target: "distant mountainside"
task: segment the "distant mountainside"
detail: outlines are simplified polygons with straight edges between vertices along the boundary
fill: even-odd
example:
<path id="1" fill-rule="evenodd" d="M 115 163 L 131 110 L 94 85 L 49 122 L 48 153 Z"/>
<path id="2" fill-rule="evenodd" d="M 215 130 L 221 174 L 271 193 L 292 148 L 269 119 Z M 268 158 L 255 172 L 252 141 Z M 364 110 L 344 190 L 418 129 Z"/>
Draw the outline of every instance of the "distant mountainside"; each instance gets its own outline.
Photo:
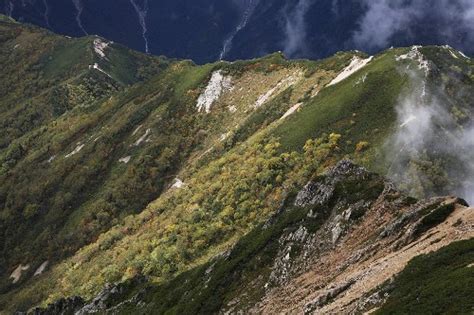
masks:
<path id="1" fill-rule="evenodd" d="M 274 53 L 258 59 L 197 65 L 188 60 L 171 59 L 140 53 L 96 35 L 72 39 L 1 15 L 0 30 L 0 240 L 0 314 L 29 310 L 34 314 L 58 314 L 102 312 L 163 314 L 262 312 L 349 313 L 366 311 L 416 313 L 427 308 L 453 314 L 472 311 L 474 217 L 468 203 L 474 202 L 474 140 L 474 60 L 450 46 L 415 46 L 389 49 L 373 56 L 357 51 L 341 52 L 322 60 L 287 60 L 282 53 Z"/>
<path id="2" fill-rule="evenodd" d="M 18 20 L 44 27 L 61 34 L 77 37 L 96 34 L 140 51 L 182 59 L 190 59 L 200 64 L 221 59 L 230 60 L 257 58 L 276 51 L 283 51 L 288 58 L 325 58 L 339 51 L 357 49 L 372 54 L 393 46 L 448 44 L 470 55 L 474 54 L 474 39 L 472 35 L 472 11 L 474 7 L 470 1 L 457 0 L 451 1 L 410 1 L 325 0 L 321 1 L 305 0 L 290 1 L 280 0 L 163 0 L 157 1 L 141 0 L 0 0 L 0 11 Z"/>

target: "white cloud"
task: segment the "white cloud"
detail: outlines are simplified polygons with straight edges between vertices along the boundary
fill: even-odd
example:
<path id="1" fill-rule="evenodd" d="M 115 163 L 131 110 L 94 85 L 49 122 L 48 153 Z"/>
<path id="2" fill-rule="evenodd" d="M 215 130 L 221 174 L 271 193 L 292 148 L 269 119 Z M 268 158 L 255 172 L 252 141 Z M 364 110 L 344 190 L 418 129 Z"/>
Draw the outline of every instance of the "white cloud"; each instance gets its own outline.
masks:
<path id="1" fill-rule="evenodd" d="M 387 47 L 394 36 L 398 34 L 402 34 L 407 37 L 411 36 L 415 28 L 422 27 L 427 31 L 432 32 L 432 37 L 447 41 L 458 42 L 462 45 L 471 47 L 474 43 L 474 0 L 428 0 L 424 1 L 416 0 L 363 0 L 363 4 L 366 8 L 366 12 L 359 21 L 359 27 L 353 34 L 352 41 L 359 47 L 365 49 L 378 49 Z M 429 30 L 425 29 L 429 26 Z"/>
<path id="2" fill-rule="evenodd" d="M 299 0 L 296 5 L 290 13 L 286 15 L 285 28 L 284 51 L 287 57 L 291 57 L 298 53 L 304 52 L 306 48 L 305 42 L 306 38 L 306 24 L 305 19 L 309 9 L 314 2 L 311 0 Z"/>

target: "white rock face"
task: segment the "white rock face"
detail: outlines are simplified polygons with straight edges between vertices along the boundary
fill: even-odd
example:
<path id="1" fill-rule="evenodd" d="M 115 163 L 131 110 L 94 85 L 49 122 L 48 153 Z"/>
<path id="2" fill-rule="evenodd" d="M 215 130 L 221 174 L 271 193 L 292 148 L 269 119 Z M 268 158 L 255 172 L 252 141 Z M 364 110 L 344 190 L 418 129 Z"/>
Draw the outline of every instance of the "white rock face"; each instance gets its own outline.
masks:
<path id="1" fill-rule="evenodd" d="M 296 104 L 289 109 L 280 119 L 281 120 L 282 120 L 291 115 L 295 112 L 301 107 L 302 103 L 297 103 L 299 104 Z"/>
<path id="2" fill-rule="evenodd" d="M 127 156 L 125 157 L 121 158 L 120 157 L 119 162 L 126 164 L 128 164 L 131 159 L 131 156 Z"/>
<path id="3" fill-rule="evenodd" d="M 95 52 L 100 58 L 108 60 L 105 53 L 106 48 L 108 47 L 110 43 L 102 40 L 101 38 L 96 38 L 93 43 L 93 47 Z"/>
<path id="4" fill-rule="evenodd" d="M 143 125 L 139 125 L 134 131 L 132 134 L 132 136 L 136 135 L 139 130 L 143 127 Z"/>
<path id="5" fill-rule="evenodd" d="M 174 182 L 172 186 L 170 187 L 173 189 L 180 189 L 184 186 L 184 182 L 178 178 L 174 179 Z"/>
<path id="6" fill-rule="evenodd" d="M 93 65 L 89 65 L 89 69 L 94 69 L 106 75 L 111 78 L 113 77 L 104 70 L 99 67 L 98 63 L 94 63 Z"/>
<path id="7" fill-rule="evenodd" d="M 212 106 L 220 97 L 224 92 L 232 89 L 232 78 L 229 76 L 223 76 L 221 69 L 213 73 L 206 88 L 203 93 L 199 97 L 197 103 L 197 107 L 199 112 L 203 111 L 203 110 L 207 113 L 209 113 Z"/>
<path id="8" fill-rule="evenodd" d="M 428 76 L 430 69 L 429 63 L 428 60 L 424 59 L 424 58 L 423 54 L 418 50 L 422 47 L 420 46 L 412 46 L 412 49 L 406 54 L 401 55 L 397 57 L 396 58 L 397 61 L 401 61 L 403 60 L 410 59 L 418 62 L 418 69 L 423 71 L 426 77 L 427 76 Z"/>
<path id="9" fill-rule="evenodd" d="M 463 57 L 467 59 L 470 59 L 470 57 L 466 56 L 462 51 L 458 51 L 459 54 Z"/>
<path id="10" fill-rule="evenodd" d="M 49 263 L 50 262 L 46 261 L 42 263 L 35 272 L 34 275 L 34 276 L 38 276 L 42 274 L 45 270 Z"/>
<path id="11" fill-rule="evenodd" d="M 451 55 L 453 58 L 458 59 L 460 58 L 455 54 L 454 50 L 451 46 L 447 45 L 444 45 L 443 48 L 447 50 L 448 50 L 448 51 Z"/>
<path id="12" fill-rule="evenodd" d="M 287 88 L 293 85 L 297 82 L 298 78 L 298 77 L 292 75 L 287 77 L 283 79 L 275 86 L 268 91 L 264 94 L 259 97 L 254 105 L 254 108 L 258 108 L 260 107 L 268 101 L 275 95 L 277 91 L 282 91 Z"/>
<path id="13" fill-rule="evenodd" d="M 144 135 L 141 136 L 134 144 L 135 146 L 139 146 L 144 140 L 145 142 L 145 140 L 151 132 L 151 129 L 147 129 Z"/>
<path id="14" fill-rule="evenodd" d="M 83 144 L 78 144 L 74 150 L 70 153 L 65 156 L 65 158 L 68 158 L 78 153 L 82 150 L 85 145 Z"/>
<path id="15" fill-rule="evenodd" d="M 331 81 L 328 85 L 329 86 L 336 84 L 344 80 L 349 77 L 353 74 L 366 66 L 373 58 L 373 56 L 370 57 L 366 59 L 362 59 L 356 56 L 354 56 L 351 62 L 336 78 Z"/>
<path id="16" fill-rule="evenodd" d="M 12 282 L 14 284 L 18 282 L 21 278 L 22 274 L 22 272 L 27 270 L 30 268 L 29 264 L 28 264 L 24 266 L 20 264 L 12 273 L 10 276 L 11 279 L 13 279 Z"/>
<path id="17" fill-rule="evenodd" d="M 221 134 L 220 138 L 219 139 L 221 142 L 227 139 L 231 134 L 231 132 L 226 132 L 228 133 Z"/>

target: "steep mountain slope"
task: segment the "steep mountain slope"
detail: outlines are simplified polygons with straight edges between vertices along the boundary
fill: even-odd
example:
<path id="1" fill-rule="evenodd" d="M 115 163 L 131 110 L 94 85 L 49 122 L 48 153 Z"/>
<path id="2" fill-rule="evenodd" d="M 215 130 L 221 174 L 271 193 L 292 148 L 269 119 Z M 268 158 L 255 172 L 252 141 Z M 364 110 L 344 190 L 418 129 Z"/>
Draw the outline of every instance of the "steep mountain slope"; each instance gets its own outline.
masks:
<path id="1" fill-rule="evenodd" d="M 64 200 L 64 194 L 58 199 L 59 185 L 69 192 L 70 199 L 80 197 L 75 192 L 92 183 L 80 183 L 71 166 L 57 165 L 55 159 L 57 151 L 70 150 L 63 155 L 68 158 L 78 152 L 81 144 L 72 144 L 85 129 L 94 127 L 94 120 L 113 113 L 103 107 L 96 111 L 98 106 L 113 95 L 127 89 L 129 85 L 143 80 L 167 68 L 169 61 L 143 55 L 97 37 L 70 39 L 55 35 L 43 30 L 9 21 L 1 21 L 1 61 L 2 65 L 0 113 L 1 121 L 0 127 L 1 133 L 0 153 L 2 186 L 0 190 L 0 202 L 2 206 L 1 233 L 3 241 L 1 245 L 2 269 L 6 267 L 5 263 L 14 249 L 21 255 L 30 251 L 20 245 L 39 239 L 46 226 L 50 229 L 56 229 L 64 214 L 57 213 L 66 210 L 71 200 Z M 95 171 L 84 169 L 85 164 L 77 167 L 90 175 Z M 51 217 L 43 224 L 38 216 L 46 217 L 48 213 Z M 38 248 L 30 253 L 34 256 L 39 252 Z M 38 167 L 38 165 L 55 165 L 51 167 Z M 68 174 L 71 182 L 66 185 Z"/>
<path id="2" fill-rule="evenodd" d="M 266 222 L 241 239 L 232 249 L 162 285 L 148 285 L 144 279 L 138 278 L 125 284 L 107 287 L 89 304 L 78 298 L 71 298 L 49 306 L 50 311 L 68 309 L 81 312 L 105 310 L 126 314 L 138 310 L 143 314 L 171 313 L 180 314 L 242 313 L 332 313 L 359 313 L 380 307 L 392 293 L 397 291 L 402 280 L 394 279 L 413 257 L 437 250 L 453 242 L 471 239 L 471 241 L 452 245 L 450 251 L 457 251 L 464 256 L 455 263 L 460 268 L 456 272 L 463 283 L 450 282 L 449 276 L 434 285 L 443 287 L 443 293 L 435 292 L 435 296 L 404 296 L 407 301 L 415 301 L 421 311 L 434 299 L 439 299 L 435 311 L 464 311 L 472 307 L 473 272 L 471 268 L 474 210 L 466 208 L 464 201 L 451 198 L 437 198 L 424 201 L 417 201 L 398 192 L 391 183 L 347 161 L 343 161 L 327 173 L 309 182 L 296 194 L 288 198 L 283 206 Z M 427 272 L 407 283 L 412 286 L 426 282 L 420 278 L 432 277 L 438 270 L 423 269 Z M 394 308 L 395 298 L 385 308 Z M 455 299 L 444 296 L 455 293 Z"/>
<path id="3" fill-rule="evenodd" d="M 417 231 L 428 241 L 420 243 L 409 235 L 405 242 L 427 252 L 458 240 L 472 238 L 471 210 L 444 198 L 414 204 L 414 200 L 397 193 L 390 183 L 366 171 L 344 163 L 324 177 L 336 187 L 334 197 L 323 208 L 321 217 L 305 219 L 311 207 L 294 205 L 294 196 L 309 180 L 317 180 L 320 174 L 346 156 L 389 177 L 417 197 L 457 193 L 472 202 L 472 130 L 474 66 L 472 60 L 450 47 L 416 47 L 392 49 L 372 57 L 356 51 L 340 53 L 321 61 L 287 60 L 279 53 L 255 60 L 197 66 L 192 63 L 142 55 L 97 37 L 69 39 L 3 18 L 1 49 L 8 75 L 0 80 L 16 82 L 0 99 L 2 120 L 11 122 L 2 126 L 0 189 L 2 251 L 0 308 L 6 311 L 24 310 L 69 296 L 82 297 L 60 302 L 81 307 L 100 292 L 105 284 L 135 279 L 113 303 L 131 298 L 142 285 L 152 288 L 142 297 L 149 309 L 189 307 L 199 312 L 197 304 L 176 303 L 175 296 L 163 296 L 164 289 L 189 290 L 181 281 L 190 276 L 197 289 L 202 288 L 202 273 L 216 256 L 234 247 L 239 259 L 230 263 L 217 257 L 222 267 L 214 284 L 221 287 L 222 273 L 234 278 L 246 273 L 242 285 L 256 273 L 283 262 L 275 241 L 268 244 L 262 225 L 275 216 L 274 238 L 287 236 L 285 229 L 311 224 L 315 233 L 341 228 L 340 242 L 357 251 L 376 234 L 362 232 L 371 224 L 387 225 L 408 214 L 394 234 L 379 241 L 380 248 L 367 249 L 368 260 L 358 260 L 353 269 L 340 269 L 340 277 L 364 278 L 357 273 L 363 265 L 374 273 L 379 259 L 402 253 L 400 248 L 390 249 L 384 245 L 403 242 L 402 232 L 427 224 L 431 232 L 461 215 L 464 224 L 440 231 L 444 241 L 434 242 L 425 229 Z M 293 280 L 296 287 L 317 264 L 303 265 L 267 292 L 262 281 L 254 284 L 258 300 L 245 301 L 241 287 L 222 287 L 223 296 L 209 301 L 209 309 L 217 311 L 239 296 L 238 308 L 270 310 L 271 305 L 286 305 L 285 289 Z M 327 234 L 320 250 L 302 240 L 313 260 L 344 258 Z M 408 251 L 399 265 L 377 280 L 371 290 L 361 293 L 356 284 L 343 290 L 357 300 L 398 272 L 419 252 Z M 327 277 L 321 288 L 311 286 L 292 298 L 295 309 L 301 309 L 333 281 Z M 362 217 L 334 219 L 350 206 L 364 208 Z M 336 183 L 344 164 L 349 168 L 349 185 Z M 45 42 L 45 50 L 37 49 L 24 36 Z M 160 306 L 153 303 L 155 296 L 169 301 Z M 35 117 L 18 126 L 15 122 L 29 116 Z M 353 187 L 352 170 L 361 183 Z M 11 54 L 15 46 L 23 55 Z M 288 209 L 288 218 L 277 209 Z M 17 69 L 26 82 L 16 77 Z M 357 244 L 357 232 L 364 235 Z M 262 263 L 251 260 L 261 256 Z M 140 275 L 148 277 L 143 285 Z"/>

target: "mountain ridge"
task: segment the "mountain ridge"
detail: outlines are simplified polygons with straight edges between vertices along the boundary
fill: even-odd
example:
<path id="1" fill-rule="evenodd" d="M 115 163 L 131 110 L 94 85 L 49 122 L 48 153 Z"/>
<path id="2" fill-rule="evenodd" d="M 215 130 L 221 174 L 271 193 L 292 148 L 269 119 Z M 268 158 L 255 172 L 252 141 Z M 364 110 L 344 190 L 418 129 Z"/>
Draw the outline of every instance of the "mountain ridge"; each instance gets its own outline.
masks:
<path id="1" fill-rule="evenodd" d="M 372 171 L 387 174 L 399 185 L 407 178 L 393 166 L 407 167 L 410 181 L 403 189 L 420 197 L 466 190 L 471 168 L 464 157 L 469 156 L 472 108 L 473 61 L 450 47 L 414 47 L 390 49 L 371 58 L 358 51 L 342 52 L 323 60 L 286 60 L 281 52 L 250 61 L 220 62 L 198 66 L 191 62 L 144 55 L 98 37 L 67 39 L 34 27 L 2 21 L 0 52 L 7 57 L 18 48 L 18 59 L 1 59 L 11 70 L 1 83 L 15 77 L 16 67 L 23 70 L 24 85 L 16 85 L 18 90 L 5 90 L 0 99 L 2 121 L 12 122 L 0 126 L 4 135 L 0 149 L 1 173 L 0 200 L 2 208 L 0 219 L 3 235 L 0 289 L 0 309 L 27 311 L 38 303 L 44 306 L 63 297 L 80 295 L 82 301 L 94 298 L 107 283 L 122 282 L 145 274 L 152 284 L 163 285 L 207 263 L 257 229 L 278 211 L 291 194 L 336 165 L 341 159 L 350 158 Z M 416 137 L 400 144 L 398 140 L 418 126 L 420 135 L 430 132 L 434 138 L 420 143 Z M 40 38 L 50 45 L 39 48 L 24 38 Z M 440 151 L 432 142 L 440 142 L 453 152 Z M 48 98 L 37 97 L 31 87 L 36 85 L 40 95 L 45 90 Z M 23 104 L 12 101 L 24 90 L 30 94 L 21 95 Z M 390 149 L 409 148 L 396 156 Z M 37 54 L 26 63 L 24 57 L 32 51 Z M 25 118 L 25 127 L 14 123 Z M 425 112 L 431 120 L 419 120 Z M 63 104 L 57 112 L 52 109 L 59 104 Z"/>

